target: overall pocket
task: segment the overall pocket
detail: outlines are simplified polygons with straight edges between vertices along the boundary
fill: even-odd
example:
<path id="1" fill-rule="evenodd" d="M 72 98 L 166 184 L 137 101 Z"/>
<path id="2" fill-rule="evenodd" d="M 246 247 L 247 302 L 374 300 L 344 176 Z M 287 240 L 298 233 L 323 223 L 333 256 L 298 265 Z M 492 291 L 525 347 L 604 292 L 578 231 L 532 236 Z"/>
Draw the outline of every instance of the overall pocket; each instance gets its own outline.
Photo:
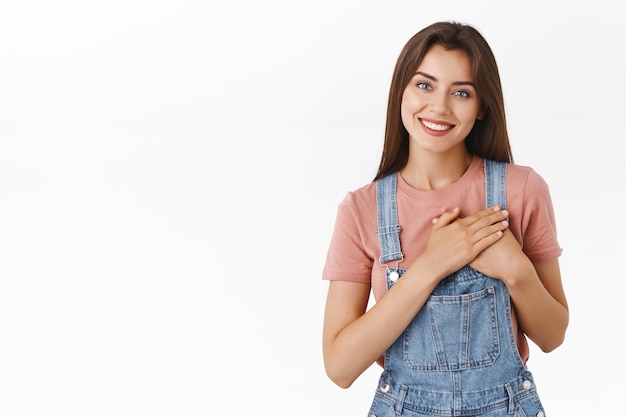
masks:
<path id="1" fill-rule="evenodd" d="M 496 289 L 492 285 L 479 291 L 460 295 L 431 295 L 427 302 L 404 332 L 403 339 L 403 353 L 406 366 L 410 369 L 418 371 L 444 371 L 465 370 L 492 365 L 500 354 L 500 345 L 498 331 L 496 307 Z"/>

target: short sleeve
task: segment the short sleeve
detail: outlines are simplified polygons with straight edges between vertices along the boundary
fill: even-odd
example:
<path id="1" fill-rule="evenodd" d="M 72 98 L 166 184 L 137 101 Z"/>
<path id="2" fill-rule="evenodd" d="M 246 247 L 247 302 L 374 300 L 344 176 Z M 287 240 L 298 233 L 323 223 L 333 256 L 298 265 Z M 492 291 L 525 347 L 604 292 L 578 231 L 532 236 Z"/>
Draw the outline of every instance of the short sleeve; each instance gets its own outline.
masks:
<path id="1" fill-rule="evenodd" d="M 533 261 L 542 261 L 554 259 L 558 257 L 562 254 L 562 249 L 557 238 L 557 231 L 554 211 L 551 197 L 548 185 L 544 179 L 536 172 L 530 168 L 524 189 L 523 202 L 522 225 L 523 247 L 525 254 Z"/>
<path id="2" fill-rule="evenodd" d="M 323 280 L 336 280 L 366 283 L 370 283 L 373 260 L 366 250 L 364 242 L 364 232 L 352 193 L 348 193 L 338 208 L 334 229 L 332 235 L 322 276 Z"/>

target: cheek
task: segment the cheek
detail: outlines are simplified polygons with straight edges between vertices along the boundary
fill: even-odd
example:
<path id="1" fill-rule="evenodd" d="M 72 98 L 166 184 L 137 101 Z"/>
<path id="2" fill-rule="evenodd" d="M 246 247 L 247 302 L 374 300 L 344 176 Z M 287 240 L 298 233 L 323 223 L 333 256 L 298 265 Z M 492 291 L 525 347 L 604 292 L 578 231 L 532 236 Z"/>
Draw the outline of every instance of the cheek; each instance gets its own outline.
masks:
<path id="1" fill-rule="evenodd" d="M 473 107 L 463 109 L 463 110 L 459 115 L 465 122 L 466 123 L 474 123 L 476 119 L 480 118 L 480 108 L 477 106 L 471 106 Z"/>
<path id="2" fill-rule="evenodd" d="M 406 125 L 413 122 L 414 115 L 419 112 L 419 101 L 410 95 L 404 94 L 402 98 L 401 108 L 400 106 L 401 116 L 402 120 L 406 128 Z"/>
<path id="3" fill-rule="evenodd" d="M 400 106 L 400 112 L 403 123 L 405 122 L 406 115 L 408 114 L 408 105 L 407 101 L 403 95 L 402 100 Z"/>
<path id="4" fill-rule="evenodd" d="M 409 129 L 413 122 L 413 111 L 411 111 L 410 107 L 403 104 L 401 107 L 401 119 L 404 126 L 407 130 Z"/>

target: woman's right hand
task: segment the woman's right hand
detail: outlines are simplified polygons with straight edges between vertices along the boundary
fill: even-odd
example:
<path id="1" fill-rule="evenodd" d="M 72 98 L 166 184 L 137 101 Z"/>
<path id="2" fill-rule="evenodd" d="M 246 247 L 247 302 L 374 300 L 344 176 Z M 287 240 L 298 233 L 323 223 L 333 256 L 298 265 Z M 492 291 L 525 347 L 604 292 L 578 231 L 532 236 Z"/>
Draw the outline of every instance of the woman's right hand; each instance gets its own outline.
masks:
<path id="1" fill-rule="evenodd" d="M 501 210 L 497 205 L 463 218 L 459 217 L 460 211 L 458 207 L 450 211 L 443 213 L 440 217 L 433 219 L 433 228 L 424 252 L 420 257 L 421 261 L 425 261 L 433 267 L 441 270 L 442 278 L 469 264 L 484 250 L 496 242 L 502 237 L 502 233 L 508 226 L 506 219 L 509 214 L 507 210 Z"/>

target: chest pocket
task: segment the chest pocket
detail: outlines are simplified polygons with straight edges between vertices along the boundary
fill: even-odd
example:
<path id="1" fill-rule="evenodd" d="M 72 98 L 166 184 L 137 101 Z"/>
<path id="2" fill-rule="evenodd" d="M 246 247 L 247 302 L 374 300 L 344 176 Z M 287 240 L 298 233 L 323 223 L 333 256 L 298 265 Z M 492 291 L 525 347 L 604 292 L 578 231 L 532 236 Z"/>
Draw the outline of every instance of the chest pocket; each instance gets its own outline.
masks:
<path id="1" fill-rule="evenodd" d="M 484 285 L 484 278 L 477 287 L 476 291 L 471 291 L 471 286 L 465 288 L 469 292 L 456 295 L 431 295 L 428 300 L 396 342 L 402 344 L 403 359 L 408 368 L 417 371 L 444 371 L 465 370 L 492 365 L 500 354 L 496 304 L 496 292 L 501 284 L 498 280 L 490 280 L 492 285 Z M 407 270 L 401 269 L 391 269 L 386 272 L 388 289 L 395 283 L 394 270 L 400 277 Z M 441 293 L 439 286 L 433 293 Z M 438 286 L 448 285 L 442 281 Z"/>

